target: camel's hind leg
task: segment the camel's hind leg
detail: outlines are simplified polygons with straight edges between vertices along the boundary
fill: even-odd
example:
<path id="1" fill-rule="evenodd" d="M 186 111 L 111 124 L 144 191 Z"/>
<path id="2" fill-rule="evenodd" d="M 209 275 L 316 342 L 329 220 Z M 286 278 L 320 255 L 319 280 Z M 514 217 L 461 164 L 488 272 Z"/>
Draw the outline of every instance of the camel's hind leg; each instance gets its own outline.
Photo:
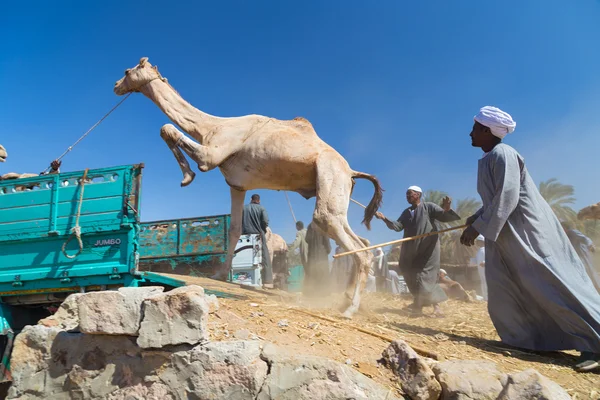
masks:
<path id="1" fill-rule="evenodd" d="M 231 212 L 229 232 L 229 241 L 227 257 L 225 263 L 212 278 L 222 280 L 226 280 L 231 268 L 234 252 L 242 231 L 242 219 L 244 202 L 246 191 L 241 191 L 230 187 L 231 203 Z"/>
<path id="2" fill-rule="evenodd" d="M 365 247 L 363 240 L 352 231 L 347 220 L 347 212 L 352 185 L 351 173 L 346 162 L 337 153 L 327 152 L 320 155 L 317 164 L 317 198 L 313 221 L 318 227 L 347 251 L 351 251 Z M 357 273 L 355 278 L 351 304 L 342 315 L 350 319 L 360 306 L 361 294 L 365 286 L 372 256 L 369 252 L 360 252 L 353 255 Z"/>

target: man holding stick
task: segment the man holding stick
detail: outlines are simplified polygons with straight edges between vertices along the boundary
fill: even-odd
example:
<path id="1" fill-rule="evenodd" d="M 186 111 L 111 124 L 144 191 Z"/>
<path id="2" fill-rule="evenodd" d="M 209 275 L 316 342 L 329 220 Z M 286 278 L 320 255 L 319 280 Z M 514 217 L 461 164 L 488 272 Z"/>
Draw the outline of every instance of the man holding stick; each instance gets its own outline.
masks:
<path id="1" fill-rule="evenodd" d="M 527 170 L 523 157 L 512 148 L 502 142 L 503 137 L 514 131 L 516 124 L 510 115 L 497 108 L 486 106 L 474 118 L 475 122 L 471 132 L 472 146 L 480 148 L 485 152 L 478 165 L 478 190 L 484 206 L 466 221 L 469 225 L 462 234 L 461 243 L 471 247 L 480 233 L 485 237 L 485 271 L 489 296 L 488 307 L 490 316 L 502 341 L 512 346 L 536 351 L 579 350 L 582 356 L 574 369 L 587 372 L 600 366 L 600 296 L 587 275 L 585 268 L 551 208 L 541 195 Z"/>
<path id="2" fill-rule="evenodd" d="M 433 305 L 435 316 L 442 316 L 439 303 L 447 300 L 447 296 L 438 283 L 440 266 L 440 244 L 439 235 L 432 235 L 403 243 L 399 264 L 409 290 L 413 296 L 414 300 L 413 304 L 409 307 L 414 314 L 422 316 L 422 307 Z M 384 221 L 388 228 L 397 232 L 404 230 L 404 238 L 425 234 L 439 230 L 436 221 L 445 222 L 460 220 L 461 218 L 451 207 L 451 198 L 445 197 L 442 202 L 442 207 L 434 203 L 421 201 L 422 189 L 416 186 L 410 186 L 406 193 L 406 199 L 411 206 L 403 211 L 397 221 L 391 221 L 380 212 L 376 213 L 376 217 Z"/>

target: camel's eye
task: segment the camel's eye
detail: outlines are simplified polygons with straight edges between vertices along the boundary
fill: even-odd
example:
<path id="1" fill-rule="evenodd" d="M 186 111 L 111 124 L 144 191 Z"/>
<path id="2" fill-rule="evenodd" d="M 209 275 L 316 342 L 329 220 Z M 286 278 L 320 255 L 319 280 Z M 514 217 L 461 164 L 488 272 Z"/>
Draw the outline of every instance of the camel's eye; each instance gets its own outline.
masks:
<path id="1" fill-rule="evenodd" d="M 125 75 L 127 75 L 132 71 L 130 69 L 126 69 L 125 71 Z"/>

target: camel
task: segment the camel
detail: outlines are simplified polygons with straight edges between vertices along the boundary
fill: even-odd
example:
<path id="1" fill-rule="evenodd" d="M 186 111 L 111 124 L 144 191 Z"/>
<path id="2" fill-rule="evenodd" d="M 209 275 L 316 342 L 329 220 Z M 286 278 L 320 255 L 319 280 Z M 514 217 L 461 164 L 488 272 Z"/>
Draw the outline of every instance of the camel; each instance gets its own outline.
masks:
<path id="1" fill-rule="evenodd" d="M 10 180 L 27 178 L 40 176 L 38 174 L 24 173 L 16 173 L 13 172 L 1 175 L 0 176 L 0 181 L 5 181 Z M 0 162 L 6 162 L 7 158 L 8 158 L 8 154 L 4 146 L 0 144 Z M 28 186 L 23 186 L 17 185 L 19 186 L 15 186 L 15 191 L 22 191 L 26 189 L 30 189 L 38 185 Z"/>
<path id="2" fill-rule="evenodd" d="M 269 251 L 270 264 L 273 266 L 273 274 L 275 287 L 283 288 L 284 283 L 286 282 L 289 275 L 287 268 L 283 270 L 280 262 L 274 262 L 276 254 L 285 260 L 287 260 L 287 258 L 288 247 L 286 241 L 280 235 L 273 233 L 269 226 L 267 228 L 265 237 Z M 286 262 L 287 267 L 287 261 Z"/>
<path id="3" fill-rule="evenodd" d="M 352 170 L 347 162 L 336 150 L 319 138 L 309 121 L 300 117 L 290 120 L 280 120 L 260 115 L 249 115 L 225 118 L 213 116 L 199 110 L 183 99 L 145 56 L 136 66 L 125 71 L 125 76 L 115 83 L 114 94 L 121 95 L 139 91 L 151 100 L 176 124 L 196 141 L 190 139 L 171 124 L 164 125 L 159 133 L 174 155 L 183 173 L 182 187 L 188 185 L 196 178 L 181 150 L 197 163 L 200 172 L 207 172 L 218 167 L 230 187 L 231 205 L 230 244 L 226 262 L 215 278 L 225 280 L 230 267 L 234 249 L 241 233 L 241 218 L 246 191 L 257 189 L 283 190 L 296 192 L 307 199 L 317 197 L 313 218 L 316 227 L 348 251 L 364 248 L 368 241 L 356 235 L 349 226 L 347 215 L 350 196 L 357 178 L 371 180 L 375 189 L 374 195 L 365 211 L 363 222 L 369 230 L 372 219 L 381 204 L 383 189 L 375 176 Z M 372 255 L 368 252 L 358 252 L 353 255 L 359 273 L 353 279 L 354 290 L 345 293 L 351 301 L 343 316 L 350 318 L 359 308 L 361 293 L 365 285 Z"/>
<path id="4" fill-rule="evenodd" d="M 577 218 L 580 220 L 600 220 L 600 202 L 586 207 L 579 211 Z"/>
<path id="5" fill-rule="evenodd" d="M 275 253 L 280 252 L 288 252 L 288 247 L 286 241 L 279 235 L 273 233 L 269 226 L 267 229 L 265 236 L 267 242 L 267 246 L 269 250 L 270 260 L 271 264 L 273 264 L 273 257 Z"/>

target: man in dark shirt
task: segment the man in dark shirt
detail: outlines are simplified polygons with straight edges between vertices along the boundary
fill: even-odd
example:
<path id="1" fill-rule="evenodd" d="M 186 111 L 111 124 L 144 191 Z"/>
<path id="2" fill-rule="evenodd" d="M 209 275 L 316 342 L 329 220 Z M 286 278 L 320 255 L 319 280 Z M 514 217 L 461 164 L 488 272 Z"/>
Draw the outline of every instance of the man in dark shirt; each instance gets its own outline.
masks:
<path id="1" fill-rule="evenodd" d="M 273 277 L 272 266 L 270 262 L 269 252 L 265 235 L 269 220 L 266 209 L 260 204 L 260 196 L 254 193 L 251 197 L 251 202 L 244 206 L 242 221 L 242 234 L 259 234 L 261 238 L 263 253 L 262 251 L 263 269 L 264 273 L 263 278 L 263 286 L 267 288 L 273 288 Z"/>

